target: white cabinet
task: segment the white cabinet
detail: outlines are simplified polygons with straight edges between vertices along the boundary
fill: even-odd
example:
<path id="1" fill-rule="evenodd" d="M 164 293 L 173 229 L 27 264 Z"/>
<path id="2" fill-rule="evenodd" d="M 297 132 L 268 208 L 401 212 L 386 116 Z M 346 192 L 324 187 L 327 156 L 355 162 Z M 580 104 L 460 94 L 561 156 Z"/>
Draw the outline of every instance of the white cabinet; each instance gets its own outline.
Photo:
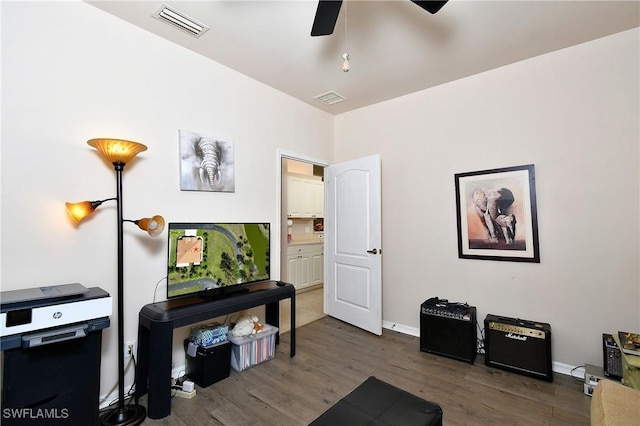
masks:
<path id="1" fill-rule="evenodd" d="M 311 285 L 319 284 L 323 284 L 324 270 L 324 257 L 323 252 L 318 252 L 310 254 L 310 265 L 311 269 L 310 276 Z"/>
<path id="2" fill-rule="evenodd" d="M 294 285 L 296 289 L 303 288 L 310 285 L 310 258 L 307 256 L 302 256 L 296 255 L 294 256 L 288 256 L 288 276 L 287 281 Z"/>
<path id="3" fill-rule="evenodd" d="M 316 180 L 298 176 L 288 176 L 287 181 L 287 216 L 294 218 L 316 218 L 323 217 L 324 195 L 324 183 L 320 180 Z"/>
<path id="4" fill-rule="evenodd" d="M 311 285 L 319 284 L 323 283 L 324 271 L 324 267 L 323 244 L 306 244 L 300 245 L 289 246 L 287 252 L 287 276 L 286 281 L 294 285 L 296 289 L 301 289 Z"/>
<path id="5" fill-rule="evenodd" d="M 301 181 L 301 217 L 315 217 L 314 214 L 314 181 L 307 179 L 302 178 Z"/>
<path id="6" fill-rule="evenodd" d="M 287 189 L 287 213 L 288 217 L 300 217 L 302 214 L 302 178 L 297 177 L 289 176 L 287 182 L 288 182 Z"/>
<path id="7" fill-rule="evenodd" d="M 324 181 L 314 180 L 316 181 L 312 181 L 313 185 L 312 191 L 313 195 L 313 204 L 312 217 L 319 218 L 323 218 L 324 214 Z"/>

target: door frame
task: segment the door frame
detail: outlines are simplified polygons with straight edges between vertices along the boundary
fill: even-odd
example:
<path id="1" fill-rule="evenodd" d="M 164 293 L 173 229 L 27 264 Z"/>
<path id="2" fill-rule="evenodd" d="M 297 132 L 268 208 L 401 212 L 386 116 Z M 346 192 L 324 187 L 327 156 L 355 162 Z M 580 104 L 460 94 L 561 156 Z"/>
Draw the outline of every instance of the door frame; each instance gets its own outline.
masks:
<path id="1" fill-rule="evenodd" d="M 282 229 L 282 223 L 287 220 L 283 215 L 282 182 L 282 159 L 289 159 L 308 163 L 324 167 L 331 165 L 330 161 L 296 152 L 278 148 L 276 154 L 277 169 L 276 178 L 276 199 L 278 200 L 276 208 L 276 216 L 277 220 L 274 225 L 276 237 L 274 241 L 277 243 L 277 266 L 278 264 L 277 278 L 274 278 L 273 270 L 271 274 L 272 279 L 281 279 L 281 273 L 283 266 L 283 258 L 282 254 L 286 251 L 286 246 L 283 246 Z"/>

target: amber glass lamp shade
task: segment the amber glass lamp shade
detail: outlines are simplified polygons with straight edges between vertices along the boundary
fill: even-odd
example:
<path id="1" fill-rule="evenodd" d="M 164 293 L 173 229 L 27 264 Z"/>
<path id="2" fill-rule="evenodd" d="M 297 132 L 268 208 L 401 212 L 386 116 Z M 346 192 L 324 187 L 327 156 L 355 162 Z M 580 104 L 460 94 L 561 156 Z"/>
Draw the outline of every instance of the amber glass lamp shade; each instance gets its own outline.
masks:
<path id="1" fill-rule="evenodd" d="M 165 226 L 165 219 L 161 216 L 157 215 L 150 218 L 145 218 L 135 221 L 136 225 L 141 229 L 145 231 L 152 237 L 156 237 L 160 235 L 163 231 Z"/>
<path id="2" fill-rule="evenodd" d="M 102 204 L 102 201 L 82 201 L 84 202 L 72 203 L 66 202 L 65 204 L 68 212 L 72 219 L 77 223 L 78 223 L 84 218 L 94 212 L 96 208 Z"/>
<path id="3" fill-rule="evenodd" d="M 89 145 L 97 149 L 105 159 L 112 163 L 127 163 L 139 153 L 148 149 L 145 145 L 132 141 L 117 139 L 105 139 L 100 138 L 87 141 Z"/>

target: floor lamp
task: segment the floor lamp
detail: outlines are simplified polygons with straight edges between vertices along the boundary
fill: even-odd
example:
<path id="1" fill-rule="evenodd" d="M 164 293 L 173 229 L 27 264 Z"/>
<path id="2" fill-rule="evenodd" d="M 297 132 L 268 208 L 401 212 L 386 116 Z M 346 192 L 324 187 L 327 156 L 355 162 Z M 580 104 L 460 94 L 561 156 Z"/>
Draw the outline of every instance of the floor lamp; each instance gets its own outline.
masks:
<path id="1" fill-rule="evenodd" d="M 101 425 L 140 425 L 146 417 L 146 411 L 144 407 L 136 403 L 132 404 L 125 404 L 124 387 L 124 339 L 123 274 L 123 222 L 133 222 L 153 237 L 160 235 L 164 228 L 165 222 L 161 216 L 155 216 L 132 221 L 123 218 L 122 199 L 122 173 L 126 164 L 139 153 L 148 149 L 145 145 L 131 141 L 116 139 L 91 139 L 87 143 L 98 150 L 102 157 L 113 164 L 116 174 L 116 197 L 95 201 L 87 201 L 76 203 L 66 203 L 67 209 L 73 220 L 78 223 L 85 217 L 89 215 L 104 202 L 115 200 L 117 204 L 117 264 L 118 296 L 117 300 L 118 330 L 118 346 L 119 350 L 118 363 L 118 402 L 116 407 L 107 411 L 101 418 Z"/>

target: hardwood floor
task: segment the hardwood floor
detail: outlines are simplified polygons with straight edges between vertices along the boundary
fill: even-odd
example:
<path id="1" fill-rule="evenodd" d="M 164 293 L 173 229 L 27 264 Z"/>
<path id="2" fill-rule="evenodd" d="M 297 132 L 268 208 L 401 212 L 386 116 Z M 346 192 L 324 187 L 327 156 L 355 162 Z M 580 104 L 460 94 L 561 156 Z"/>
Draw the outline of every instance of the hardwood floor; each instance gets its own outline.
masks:
<path id="1" fill-rule="evenodd" d="M 323 285 L 303 291 L 299 291 L 296 295 L 296 326 L 299 327 L 324 317 L 323 306 L 324 302 Z M 280 328 L 281 332 L 286 332 L 290 330 L 290 299 L 285 299 L 280 302 Z"/>
<path id="2" fill-rule="evenodd" d="M 306 425 L 372 375 L 393 385 L 442 406 L 445 425 L 589 425 L 590 398 L 583 394 L 582 381 L 556 373 L 552 383 L 484 366 L 484 359 L 479 355 L 474 365 L 419 351 L 419 338 L 384 329 L 382 336 L 376 336 L 330 317 L 324 317 L 296 329 L 296 357 L 289 358 L 289 333 L 282 334 L 275 358 L 239 373 L 231 370 L 230 377 L 205 388 L 196 387 L 197 395 L 191 400 L 176 398 L 172 399 L 172 414 L 166 418 L 157 420 L 146 419 L 144 425 Z M 146 396 L 140 402 L 146 406 Z"/>

